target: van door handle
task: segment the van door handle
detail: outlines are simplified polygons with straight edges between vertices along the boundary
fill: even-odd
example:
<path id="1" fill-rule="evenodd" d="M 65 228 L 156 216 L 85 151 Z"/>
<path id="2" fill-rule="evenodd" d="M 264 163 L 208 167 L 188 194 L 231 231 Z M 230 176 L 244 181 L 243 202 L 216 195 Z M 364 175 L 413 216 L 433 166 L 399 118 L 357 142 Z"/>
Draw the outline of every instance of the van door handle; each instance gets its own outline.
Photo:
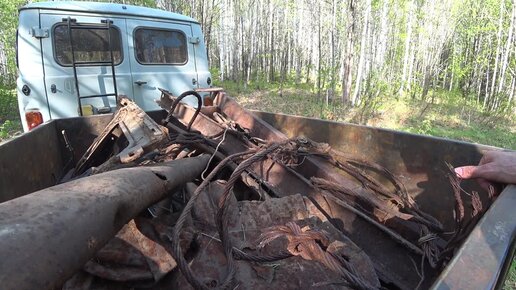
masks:
<path id="1" fill-rule="evenodd" d="M 139 86 L 146 84 L 147 84 L 147 81 L 143 81 L 140 80 L 133 82 Z"/>

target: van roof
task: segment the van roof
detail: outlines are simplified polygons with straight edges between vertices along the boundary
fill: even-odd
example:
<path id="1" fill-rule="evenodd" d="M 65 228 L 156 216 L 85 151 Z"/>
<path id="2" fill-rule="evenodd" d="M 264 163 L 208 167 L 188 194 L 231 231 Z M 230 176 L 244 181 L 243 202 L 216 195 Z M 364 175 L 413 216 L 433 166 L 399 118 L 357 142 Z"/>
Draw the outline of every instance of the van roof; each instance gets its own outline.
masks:
<path id="1" fill-rule="evenodd" d="M 37 9 L 52 10 L 74 12 L 79 12 L 103 14 L 126 15 L 150 18 L 156 18 L 189 22 L 198 23 L 196 20 L 187 16 L 167 11 L 150 8 L 131 5 L 112 3 L 86 2 L 80 1 L 58 1 L 54 2 L 37 2 L 28 4 L 20 8 L 20 11 L 28 9 Z"/>

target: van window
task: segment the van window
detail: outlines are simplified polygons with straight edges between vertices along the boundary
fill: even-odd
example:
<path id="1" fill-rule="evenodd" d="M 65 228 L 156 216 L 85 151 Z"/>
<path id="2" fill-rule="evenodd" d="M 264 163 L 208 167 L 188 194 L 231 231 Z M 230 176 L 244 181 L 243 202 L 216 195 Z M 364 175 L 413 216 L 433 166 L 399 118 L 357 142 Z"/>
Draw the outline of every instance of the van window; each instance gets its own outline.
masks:
<path id="1" fill-rule="evenodd" d="M 178 65 L 185 64 L 188 59 L 186 36 L 182 32 L 174 30 L 169 30 L 145 28 L 137 28 L 134 34 L 136 57 L 138 62 L 142 64 L 174 64 Z"/>
<path id="2" fill-rule="evenodd" d="M 93 27 L 79 29 L 72 28 L 73 45 L 76 62 L 105 62 L 111 60 L 107 30 Z M 54 50 L 54 55 L 57 63 L 63 66 L 71 66 L 72 60 L 68 31 L 68 26 L 65 24 L 54 26 L 53 40 Z M 110 31 L 113 50 L 113 57 L 115 65 L 121 64 L 122 59 L 121 36 L 120 32 L 116 27 L 111 27 Z"/>

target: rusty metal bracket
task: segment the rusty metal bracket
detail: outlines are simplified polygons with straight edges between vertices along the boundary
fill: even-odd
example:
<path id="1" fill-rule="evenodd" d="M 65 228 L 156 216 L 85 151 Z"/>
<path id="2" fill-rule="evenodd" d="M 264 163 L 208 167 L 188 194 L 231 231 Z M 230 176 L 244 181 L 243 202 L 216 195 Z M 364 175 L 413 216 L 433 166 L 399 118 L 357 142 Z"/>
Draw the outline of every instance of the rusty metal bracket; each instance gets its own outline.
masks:
<path id="1" fill-rule="evenodd" d="M 74 171 L 74 176 L 81 174 L 88 168 L 92 166 L 97 166 L 106 161 L 107 153 L 111 152 L 114 139 L 122 137 L 116 135 L 115 131 L 118 127 L 127 140 L 127 145 L 115 156 L 123 163 L 128 163 L 140 157 L 145 153 L 157 147 L 161 142 L 166 140 L 168 135 L 168 129 L 159 125 L 153 120 L 140 108 L 133 102 L 126 98 L 121 98 L 120 101 L 121 108 L 115 114 L 113 118 L 101 134 L 97 138 L 78 162 Z"/>

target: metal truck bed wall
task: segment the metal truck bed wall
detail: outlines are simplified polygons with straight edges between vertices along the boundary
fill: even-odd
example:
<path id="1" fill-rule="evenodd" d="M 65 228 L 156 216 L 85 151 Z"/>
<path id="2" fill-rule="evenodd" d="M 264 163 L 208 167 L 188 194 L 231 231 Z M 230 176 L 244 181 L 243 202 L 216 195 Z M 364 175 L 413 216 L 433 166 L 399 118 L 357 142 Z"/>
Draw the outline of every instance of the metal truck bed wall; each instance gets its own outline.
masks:
<path id="1" fill-rule="evenodd" d="M 332 148 L 346 153 L 355 158 L 377 163 L 387 168 L 404 183 L 408 191 L 423 209 L 437 218 L 448 228 L 452 227 L 453 219 L 450 214 L 454 207 L 454 200 L 451 187 L 447 177 L 449 171 L 446 163 L 456 166 L 477 164 L 481 158 L 483 150 L 500 150 L 499 148 L 445 139 L 371 127 L 320 120 L 280 114 L 274 114 L 262 112 L 253 112 L 258 116 L 289 137 L 298 136 L 304 136 L 317 142 L 328 143 Z M 464 188 L 468 190 L 480 190 L 475 182 L 463 181 Z"/>
<path id="2" fill-rule="evenodd" d="M 378 163 L 387 168 L 404 182 L 408 190 L 423 208 L 447 224 L 452 223 L 449 214 L 442 207 L 453 210 L 453 197 L 450 193 L 451 188 L 446 177 L 447 172 L 446 161 L 454 166 L 479 163 L 482 150 L 496 150 L 497 148 L 481 145 L 370 127 L 326 121 L 314 119 L 260 112 L 253 112 L 288 136 L 305 136 L 315 141 L 328 143 L 334 148 L 358 158 Z M 62 133 L 64 131 L 69 140 L 74 152 L 74 160 L 77 161 L 109 121 L 113 115 L 99 115 L 95 116 L 52 120 L 28 133 L 5 143 L 0 146 L 0 158 L 1 162 L 0 173 L 0 202 L 5 201 L 52 185 L 63 176 L 63 168 L 70 159 L 71 154 L 66 147 Z M 164 117 L 165 111 L 155 111 L 150 114 L 156 119 Z M 466 189 L 477 189 L 475 182 L 465 182 Z"/>
<path id="3" fill-rule="evenodd" d="M 450 226 L 453 221 L 452 211 L 454 202 L 450 185 L 446 177 L 447 172 L 446 161 L 454 166 L 469 164 L 475 164 L 480 160 L 482 150 L 499 150 L 498 148 L 438 138 L 362 126 L 270 113 L 256 112 L 254 113 L 288 136 L 305 136 L 315 141 L 328 143 L 334 148 L 359 158 L 378 163 L 387 168 L 401 180 L 423 209 L 441 220 L 446 226 Z M 0 145 L 0 202 L 15 198 L 40 189 L 54 185 L 64 174 L 64 169 L 71 159 L 72 154 L 67 148 L 62 134 L 63 129 L 73 149 L 73 159 L 75 163 L 110 120 L 112 115 L 99 115 L 95 116 L 53 120 L 19 137 Z M 504 274 L 505 267 L 513 253 L 510 246 L 514 243 L 514 232 L 516 220 L 510 212 L 516 205 L 516 192 L 504 192 L 480 221 L 459 252 L 433 286 L 439 289 L 456 288 L 469 288 L 473 286 L 481 286 L 473 279 L 464 279 L 466 274 L 479 276 L 488 288 L 494 286 Z M 148 113 L 156 120 L 160 120 L 167 114 L 164 110 Z M 475 182 L 465 182 L 463 187 L 467 190 L 478 189 Z M 514 187 L 505 189 L 515 191 Z"/>
<path id="4" fill-rule="evenodd" d="M 90 145 L 110 121 L 112 114 L 72 118 L 56 119 L 37 127 L 31 131 L 0 145 L 0 203 L 53 185 L 65 175 L 64 168 L 70 162 L 72 155 L 66 146 L 62 132 L 64 131 L 73 149 L 73 161 L 77 162 Z M 155 111 L 148 114 L 156 120 L 160 120 L 166 116 L 166 111 Z"/>
<path id="5" fill-rule="evenodd" d="M 408 191 L 415 199 L 423 210 L 435 216 L 448 227 L 452 225 L 454 200 L 451 194 L 452 190 L 448 179 L 446 162 L 454 166 L 478 164 L 484 150 L 501 150 L 499 148 L 446 139 L 400 132 L 396 131 L 287 115 L 262 112 L 253 112 L 259 117 L 289 137 L 304 136 L 318 142 L 328 143 L 332 148 L 345 152 L 358 159 L 363 159 L 383 165 L 403 181 Z M 505 276 L 515 251 L 516 239 L 516 219 L 513 212 L 516 207 L 516 185 L 509 185 L 502 193 L 472 231 L 458 252 L 433 285 L 433 289 L 490 289 L 502 287 Z M 463 181 L 463 186 L 467 191 L 480 190 L 475 181 Z"/>
<path id="6" fill-rule="evenodd" d="M 54 185 L 59 178 L 62 172 L 62 151 L 59 145 L 58 136 L 56 133 L 56 122 L 51 122 L 37 128 L 28 134 L 24 134 L 14 139 L 0 145 L 0 203 L 34 191 Z"/>

